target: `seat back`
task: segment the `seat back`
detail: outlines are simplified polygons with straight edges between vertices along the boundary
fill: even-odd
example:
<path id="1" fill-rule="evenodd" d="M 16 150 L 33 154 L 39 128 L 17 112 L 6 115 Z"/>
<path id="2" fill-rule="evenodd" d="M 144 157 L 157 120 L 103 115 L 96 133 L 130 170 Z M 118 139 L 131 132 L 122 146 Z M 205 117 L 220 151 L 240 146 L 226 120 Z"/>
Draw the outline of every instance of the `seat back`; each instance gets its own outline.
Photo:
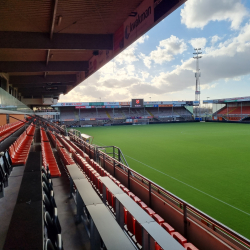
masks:
<path id="1" fill-rule="evenodd" d="M 54 209 L 47 195 L 45 194 L 43 194 L 43 203 L 45 207 L 46 211 L 48 211 L 52 219 L 54 216 Z"/>
<path id="2" fill-rule="evenodd" d="M 50 215 L 48 211 L 46 211 L 44 215 L 44 221 L 47 232 L 47 237 L 52 241 L 53 245 L 55 245 L 57 240 L 57 231 L 54 225 Z"/>
<path id="3" fill-rule="evenodd" d="M 12 166 L 12 163 L 11 158 L 7 149 L 4 154 L 4 156 L 9 165 Z"/>

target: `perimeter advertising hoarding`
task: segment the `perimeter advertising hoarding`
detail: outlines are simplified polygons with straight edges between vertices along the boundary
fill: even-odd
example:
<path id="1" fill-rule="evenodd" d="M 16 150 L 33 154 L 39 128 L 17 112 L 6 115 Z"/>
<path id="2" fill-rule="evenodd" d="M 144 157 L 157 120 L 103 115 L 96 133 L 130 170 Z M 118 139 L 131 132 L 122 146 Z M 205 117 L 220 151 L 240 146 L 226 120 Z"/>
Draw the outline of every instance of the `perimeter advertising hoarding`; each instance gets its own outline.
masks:
<path id="1" fill-rule="evenodd" d="M 144 100 L 142 99 L 132 99 L 132 108 L 139 108 L 144 107 Z"/>
<path id="2" fill-rule="evenodd" d="M 75 106 L 75 109 L 86 109 L 86 106 Z"/>
<path id="3" fill-rule="evenodd" d="M 161 105 L 157 105 L 160 107 L 173 107 L 173 105 L 171 104 L 165 104 Z"/>
<path id="4" fill-rule="evenodd" d="M 200 102 L 198 101 L 193 101 L 193 106 L 199 106 Z M 191 104 L 191 106 L 192 106 L 192 105 Z"/>
<path id="5" fill-rule="evenodd" d="M 119 102 L 104 102 L 104 105 L 110 105 L 108 106 L 113 105 L 111 106 L 118 105 L 119 107 Z"/>
<path id="6" fill-rule="evenodd" d="M 91 102 L 90 101 L 89 106 L 103 106 L 104 104 L 104 102 Z"/>
<path id="7" fill-rule="evenodd" d="M 66 106 L 88 106 L 89 104 L 89 102 L 70 102 L 66 103 L 58 103 L 55 105 L 50 105 L 54 107 L 55 106 L 63 106 L 61 107 Z"/>
<path id="8" fill-rule="evenodd" d="M 119 105 L 122 106 L 130 106 L 130 102 L 119 102 Z"/>

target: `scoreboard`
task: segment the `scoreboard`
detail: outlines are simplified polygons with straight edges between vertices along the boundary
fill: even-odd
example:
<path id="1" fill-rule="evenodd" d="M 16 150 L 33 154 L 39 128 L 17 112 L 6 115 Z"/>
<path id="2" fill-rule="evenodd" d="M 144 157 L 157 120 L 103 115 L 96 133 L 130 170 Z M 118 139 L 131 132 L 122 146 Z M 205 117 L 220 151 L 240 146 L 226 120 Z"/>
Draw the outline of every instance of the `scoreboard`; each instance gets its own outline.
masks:
<path id="1" fill-rule="evenodd" d="M 140 108 L 144 107 L 144 99 L 132 99 L 132 108 Z"/>

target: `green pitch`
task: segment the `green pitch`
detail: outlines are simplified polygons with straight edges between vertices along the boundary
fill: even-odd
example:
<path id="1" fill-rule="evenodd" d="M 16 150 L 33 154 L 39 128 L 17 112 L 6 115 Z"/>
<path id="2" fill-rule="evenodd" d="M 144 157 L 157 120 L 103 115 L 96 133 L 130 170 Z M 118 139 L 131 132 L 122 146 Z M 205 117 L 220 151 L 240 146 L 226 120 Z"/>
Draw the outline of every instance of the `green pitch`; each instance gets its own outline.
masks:
<path id="1" fill-rule="evenodd" d="M 94 136 L 93 144 L 102 145 L 114 145 L 120 147 L 130 167 L 186 201 L 224 224 L 248 238 L 250 238 L 250 125 L 246 124 L 191 123 L 181 124 L 165 124 L 141 126 L 119 126 L 87 128 L 78 129 L 82 132 Z"/>

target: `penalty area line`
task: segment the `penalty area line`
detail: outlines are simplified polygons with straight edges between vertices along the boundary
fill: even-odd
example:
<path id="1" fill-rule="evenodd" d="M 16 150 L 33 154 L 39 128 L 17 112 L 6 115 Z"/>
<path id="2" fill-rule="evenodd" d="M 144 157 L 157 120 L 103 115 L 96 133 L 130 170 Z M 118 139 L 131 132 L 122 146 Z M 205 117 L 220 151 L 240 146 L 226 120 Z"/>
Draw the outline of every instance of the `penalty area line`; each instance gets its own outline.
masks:
<path id="1" fill-rule="evenodd" d="M 125 154 L 123 154 L 127 157 L 145 166 L 162 174 L 168 177 L 185 185 L 193 189 L 214 199 L 226 205 L 247 215 L 250 216 L 250 213 L 248 213 L 232 205 L 217 198 L 197 188 L 193 187 L 193 186 L 186 183 L 180 180 L 165 173 L 142 162 L 129 156 Z M 103 146 L 107 146 L 99 142 L 97 142 Z"/>

